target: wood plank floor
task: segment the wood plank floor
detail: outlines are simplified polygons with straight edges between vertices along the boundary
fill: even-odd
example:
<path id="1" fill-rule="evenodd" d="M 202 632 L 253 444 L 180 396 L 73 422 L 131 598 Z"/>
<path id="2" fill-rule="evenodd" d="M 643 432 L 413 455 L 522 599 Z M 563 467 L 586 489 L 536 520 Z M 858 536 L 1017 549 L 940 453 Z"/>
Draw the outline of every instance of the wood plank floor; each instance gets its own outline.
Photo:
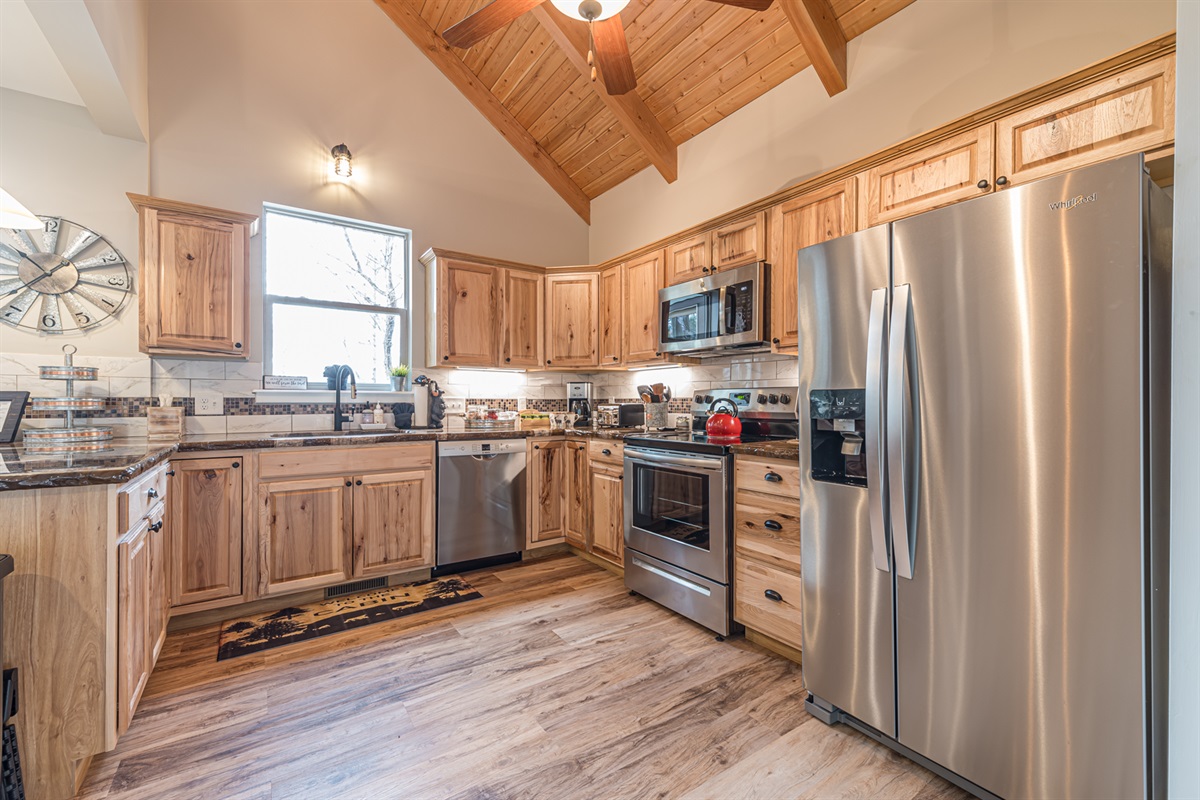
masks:
<path id="1" fill-rule="evenodd" d="M 341 634 L 217 663 L 217 628 L 212 626 L 171 634 L 131 727 L 115 751 L 96 757 L 79 797 L 88 799 L 225 798 L 232 800 L 424 798 L 498 799 L 503 798 L 806 798 L 810 797 L 963 798 L 960 789 L 845 727 L 829 728 L 805 713 L 800 669 L 738 637 L 720 644 L 705 630 L 643 599 L 628 596 L 620 579 L 574 556 L 562 555 L 467 575 L 485 598 Z"/>

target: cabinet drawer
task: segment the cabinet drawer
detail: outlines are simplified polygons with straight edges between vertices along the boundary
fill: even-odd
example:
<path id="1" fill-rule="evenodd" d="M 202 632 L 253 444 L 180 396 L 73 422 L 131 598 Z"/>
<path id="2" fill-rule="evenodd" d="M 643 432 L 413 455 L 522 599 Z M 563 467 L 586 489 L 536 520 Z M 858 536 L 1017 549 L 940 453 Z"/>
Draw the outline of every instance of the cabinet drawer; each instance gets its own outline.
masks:
<path id="1" fill-rule="evenodd" d="M 739 558 L 744 557 L 756 560 L 778 569 L 790 571 L 798 575 L 800 571 L 800 537 L 799 502 L 740 490 L 735 497 L 734 530 L 735 553 Z"/>
<path id="2" fill-rule="evenodd" d="M 592 439 L 588 441 L 589 455 L 589 460 L 615 464 L 623 464 L 623 458 L 624 444 L 620 441 L 608 439 Z"/>
<path id="3" fill-rule="evenodd" d="M 372 447 L 328 448 L 280 448 L 260 453 L 258 466 L 260 479 L 272 479 L 324 475 L 354 475 L 370 472 L 431 468 L 434 460 L 434 442 L 421 442 Z"/>
<path id="4" fill-rule="evenodd" d="M 799 493 L 800 467 L 792 462 L 778 459 L 754 459 L 738 457 L 735 460 L 735 487 L 738 492 L 747 491 L 757 492 L 798 501 Z"/>
<path id="5" fill-rule="evenodd" d="M 149 512 L 152 507 L 161 502 L 167 493 L 169 464 L 161 464 L 149 472 L 122 487 L 118 492 L 118 535 L 125 533 Z"/>
<path id="6" fill-rule="evenodd" d="M 801 580 L 798 575 L 738 556 L 735 560 L 734 591 L 734 617 L 738 622 L 798 649 L 801 649 Z"/>

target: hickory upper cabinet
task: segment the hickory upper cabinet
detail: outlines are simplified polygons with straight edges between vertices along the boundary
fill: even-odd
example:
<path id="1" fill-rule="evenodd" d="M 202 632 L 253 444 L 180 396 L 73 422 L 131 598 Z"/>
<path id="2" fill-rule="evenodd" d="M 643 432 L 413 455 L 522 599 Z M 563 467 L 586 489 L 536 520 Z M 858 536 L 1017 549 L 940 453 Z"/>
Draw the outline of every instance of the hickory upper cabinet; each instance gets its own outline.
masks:
<path id="1" fill-rule="evenodd" d="M 665 285 L 672 285 L 704 276 L 713 272 L 766 259 L 766 212 L 758 212 L 701 233 L 668 246 L 666 250 L 666 268 Z"/>
<path id="2" fill-rule="evenodd" d="M 627 293 L 624 288 L 624 272 L 623 265 L 616 265 L 600 272 L 598 278 L 598 317 L 599 321 L 598 344 L 599 349 L 598 362 L 599 366 L 616 366 L 622 364 L 622 339 L 625 297 Z"/>
<path id="3" fill-rule="evenodd" d="M 771 267 L 768 287 L 771 300 L 770 332 L 773 351 L 778 352 L 796 352 L 799 337 L 797 255 L 799 249 L 852 233 L 856 230 L 856 206 L 857 180 L 852 177 L 780 203 L 771 209 L 769 260 Z"/>
<path id="4" fill-rule="evenodd" d="M 898 219 L 991 192 L 993 183 L 993 125 L 986 125 L 979 128 L 968 130 L 871 168 L 859 176 L 860 223 L 864 228 Z"/>
<path id="5" fill-rule="evenodd" d="M 204 356 L 243 359 L 249 356 L 248 275 L 250 226 L 257 216 L 129 193 L 129 198 L 139 213 L 140 242 L 139 281 L 139 350 L 152 355 Z"/>
<path id="6" fill-rule="evenodd" d="M 539 270 L 475 259 L 469 256 L 431 249 L 420 258 L 426 266 L 427 318 L 427 357 L 430 366 L 537 368 L 543 360 L 545 279 Z"/>
<path id="7" fill-rule="evenodd" d="M 599 343 L 599 275 L 594 272 L 584 273 L 561 273 L 546 275 L 545 352 L 545 366 L 554 369 L 597 366 Z"/>
<path id="8" fill-rule="evenodd" d="M 1002 188 L 1074 169 L 1121 155 L 1152 150 L 1174 141 L 1175 59 L 1168 57 L 1155 60 L 1000 119 L 995 123 L 997 184 Z"/>
<path id="9" fill-rule="evenodd" d="M 659 313 L 658 292 L 663 286 L 665 251 L 658 250 L 627 262 L 623 266 L 624 295 L 622 305 L 623 315 L 622 360 L 627 366 L 665 361 L 657 349 L 659 342 Z"/>

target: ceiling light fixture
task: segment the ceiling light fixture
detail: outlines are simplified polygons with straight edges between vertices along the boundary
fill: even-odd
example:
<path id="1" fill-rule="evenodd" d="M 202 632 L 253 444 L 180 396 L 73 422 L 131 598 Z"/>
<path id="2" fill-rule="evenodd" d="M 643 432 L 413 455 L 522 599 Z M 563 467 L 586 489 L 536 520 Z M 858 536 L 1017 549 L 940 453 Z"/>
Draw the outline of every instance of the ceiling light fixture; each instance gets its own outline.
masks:
<path id="1" fill-rule="evenodd" d="M 595 64 L 595 42 L 593 32 L 593 23 L 613 17 L 625 8 L 630 0 L 551 0 L 553 6 L 560 12 L 573 19 L 589 23 L 589 48 L 586 61 L 591 68 L 591 81 L 597 81 L 597 72 Z"/>
<path id="2" fill-rule="evenodd" d="M 352 157 L 351 153 L 346 145 L 343 143 L 336 146 L 331 149 L 331 155 L 333 159 L 333 174 L 339 178 L 346 179 L 350 178 L 352 174 Z"/>
<path id="3" fill-rule="evenodd" d="M 31 229 L 43 228 L 44 223 L 8 192 L 0 187 L 0 228 Z"/>

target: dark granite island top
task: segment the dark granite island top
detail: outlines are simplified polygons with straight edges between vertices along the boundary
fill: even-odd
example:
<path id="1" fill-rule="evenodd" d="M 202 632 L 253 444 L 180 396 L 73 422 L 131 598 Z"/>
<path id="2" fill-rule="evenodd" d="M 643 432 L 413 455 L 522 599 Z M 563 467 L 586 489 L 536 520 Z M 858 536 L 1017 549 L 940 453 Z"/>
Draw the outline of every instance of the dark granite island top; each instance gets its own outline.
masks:
<path id="1" fill-rule="evenodd" d="M 731 449 L 735 456 L 747 456 L 789 460 L 795 462 L 799 460 L 800 443 L 798 439 L 754 442 L 732 445 Z"/>
<path id="2" fill-rule="evenodd" d="M 441 430 L 355 432 L 351 435 L 282 436 L 262 433 L 187 435 L 171 440 L 149 440 L 142 438 L 116 439 L 107 449 L 91 452 L 31 452 L 18 445 L 0 445 L 0 491 L 55 487 L 124 483 L 177 453 L 307 447 L 342 447 L 428 441 L 456 441 L 480 439 L 516 439 L 557 436 L 621 439 L 630 434 L 643 432 L 644 428 L 600 429 L 552 429 L 547 427 L 507 429 L 468 429 L 460 424 Z"/>

